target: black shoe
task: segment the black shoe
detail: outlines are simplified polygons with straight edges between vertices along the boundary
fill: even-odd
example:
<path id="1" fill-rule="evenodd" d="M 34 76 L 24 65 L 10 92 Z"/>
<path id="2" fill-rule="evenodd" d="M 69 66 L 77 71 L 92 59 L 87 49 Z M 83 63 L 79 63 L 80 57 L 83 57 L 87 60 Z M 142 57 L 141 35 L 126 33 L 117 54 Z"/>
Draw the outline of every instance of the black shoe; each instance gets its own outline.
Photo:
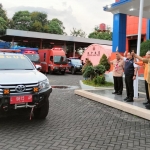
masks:
<path id="1" fill-rule="evenodd" d="M 127 99 L 126 102 L 134 102 L 133 99 Z"/>
<path id="2" fill-rule="evenodd" d="M 112 92 L 112 94 L 117 94 L 119 92 Z"/>
<path id="3" fill-rule="evenodd" d="M 124 100 L 125 101 L 129 99 L 127 96 Z"/>
<path id="4" fill-rule="evenodd" d="M 143 105 L 145 105 L 149 104 L 148 100 L 147 102 L 144 102 Z"/>
<path id="5" fill-rule="evenodd" d="M 122 95 L 122 93 L 118 92 L 117 95 Z"/>
<path id="6" fill-rule="evenodd" d="M 150 104 L 148 104 L 144 107 L 146 107 L 146 109 L 150 109 Z"/>

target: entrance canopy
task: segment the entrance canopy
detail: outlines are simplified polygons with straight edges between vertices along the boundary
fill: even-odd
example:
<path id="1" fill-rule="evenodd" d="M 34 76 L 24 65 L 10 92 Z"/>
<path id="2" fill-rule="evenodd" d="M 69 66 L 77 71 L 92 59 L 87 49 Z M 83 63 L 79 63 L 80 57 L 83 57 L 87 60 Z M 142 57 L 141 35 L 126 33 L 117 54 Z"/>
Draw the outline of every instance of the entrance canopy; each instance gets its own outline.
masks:
<path id="1" fill-rule="evenodd" d="M 135 16 L 139 17 L 140 4 L 140 0 L 121 0 L 121 1 L 108 5 L 104 7 L 104 11 L 110 12 L 114 14 L 119 14 L 117 13 L 125 14 L 133 16 Z M 143 18 L 145 18 L 150 19 L 150 0 L 144 0 L 143 13 Z"/>

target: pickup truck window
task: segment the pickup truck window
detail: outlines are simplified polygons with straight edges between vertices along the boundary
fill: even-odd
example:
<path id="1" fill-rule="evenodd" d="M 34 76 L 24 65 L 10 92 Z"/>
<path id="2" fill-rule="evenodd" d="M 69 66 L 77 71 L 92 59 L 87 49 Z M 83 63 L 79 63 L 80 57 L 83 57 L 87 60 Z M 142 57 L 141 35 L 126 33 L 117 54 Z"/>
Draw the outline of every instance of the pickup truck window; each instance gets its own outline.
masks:
<path id="1" fill-rule="evenodd" d="M 30 61 L 31 60 L 28 60 L 25 56 L 21 55 L 8 55 L 10 54 L 2 55 L 0 53 L 0 70 L 31 70 L 35 69 Z"/>

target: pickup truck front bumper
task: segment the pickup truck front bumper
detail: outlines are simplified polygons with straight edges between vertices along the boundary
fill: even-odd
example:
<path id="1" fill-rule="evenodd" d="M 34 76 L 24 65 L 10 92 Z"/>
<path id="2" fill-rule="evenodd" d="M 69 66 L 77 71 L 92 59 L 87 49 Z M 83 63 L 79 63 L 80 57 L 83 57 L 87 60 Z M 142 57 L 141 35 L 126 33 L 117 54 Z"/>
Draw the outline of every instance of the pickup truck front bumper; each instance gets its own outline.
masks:
<path id="1" fill-rule="evenodd" d="M 30 93 L 31 96 L 32 94 L 32 102 L 24 103 L 10 104 L 10 100 L 11 96 L 23 96 L 27 95 L 23 93 L 14 95 L 0 95 L 0 109 L 5 110 L 3 111 L 8 111 L 10 109 L 26 108 L 31 107 L 29 108 L 36 107 L 41 107 L 44 103 L 49 97 L 51 92 L 52 92 L 52 88 L 48 88 L 50 89 L 46 89 L 41 91 L 37 93 Z"/>

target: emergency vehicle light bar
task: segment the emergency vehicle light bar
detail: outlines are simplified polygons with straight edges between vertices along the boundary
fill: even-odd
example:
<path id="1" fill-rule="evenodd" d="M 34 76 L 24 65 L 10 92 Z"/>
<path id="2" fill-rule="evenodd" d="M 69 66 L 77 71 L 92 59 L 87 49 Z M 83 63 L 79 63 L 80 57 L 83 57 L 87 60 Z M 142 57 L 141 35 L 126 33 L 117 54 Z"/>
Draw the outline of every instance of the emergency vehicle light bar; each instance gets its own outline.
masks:
<path id="1" fill-rule="evenodd" d="M 0 52 L 4 52 L 15 53 L 20 53 L 21 51 L 22 50 L 18 50 L 6 49 L 0 49 Z"/>

